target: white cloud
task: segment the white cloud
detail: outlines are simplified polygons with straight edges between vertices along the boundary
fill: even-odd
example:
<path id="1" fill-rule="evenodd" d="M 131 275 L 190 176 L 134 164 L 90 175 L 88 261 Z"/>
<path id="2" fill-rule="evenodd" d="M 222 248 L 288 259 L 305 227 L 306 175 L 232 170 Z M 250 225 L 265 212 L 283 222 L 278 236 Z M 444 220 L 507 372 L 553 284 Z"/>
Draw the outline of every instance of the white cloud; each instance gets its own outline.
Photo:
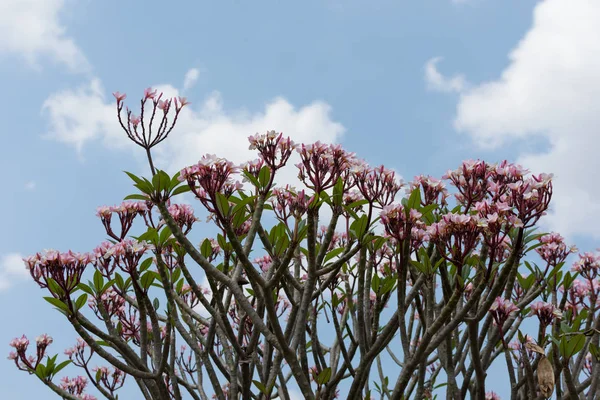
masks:
<path id="1" fill-rule="evenodd" d="M 68 89 L 53 94 L 44 102 L 42 110 L 49 118 L 49 131 L 45 137 L 74 146 L 80 155 L 84 144 L 92 140 L 102 139 L 105 145 L 112 147 L 123 147 L 127 142 L 125 134 L 121 134 L 116 118 L 116 108 L 112 95 L 107 102 L 100 80 L 92 79 L 89 84 L 84 85 L 75 90 Z"/>
<path id="2" fill-rule="evenodd" d="M 170 137 L 154 149 L 157 165 L 161 168 L 173 173 L 185 166 L 195 163 L 206 153 L 213 153 L 239 163 L 257 158 L 256 152 L 249 150 L 247 137 L 257 132 L 265 132 L 272 129 L 281 131 L 298 143 L 310 143 L 318 140 L 329 143 L 338 142 L 344 131 L 344 127 L 331 119 L 329 105 L 319 101 L 297 108 L 283 98 L 276 98 L 264 106 L 263 111 L 251 112 L 246 110 L 226 111 L 219 93 L 214 91 L 200 105 L 190 104 L 180 115 L 176 126 Z M 86 144 L 99 140 L 108 148 L 132 148 L 137 155 L 141 149 L 131 144 L 117 122 L 115 105 L 112 96 L 107 100 L 100 82 L 96 79 L 76 90 L 66 90 L 52 95 L 45 101 L 43 109 L 48 118 L 50 130 L 46 137 L 73 146 L 80 152 Z M 154 85 L 156 89 L 168 97 L 180 95 L 179 90 L 171 85 Z M 125 100 L 135 108 L 137 95 Z M 298 172 L 286 173 L 282 179 L 286 181 Z"/>
<path id="3" fill-rule="evenodd" d="M 36 182 L 34 181 L 29 181 L 24 185 L 26 190 L 32 191 L 35 190 L 36 186 Z"/>
<path id="4" fill-rule="evenodd" d="M 449 78 L 442 75 L 437 68 L 437 64 L 443 59 L 440 57 L 434 57 L 427 61 L 424 68 L 425 80 L 428 89 L 433 91 L 446 92 L 460 92 L 464 90 L 466 86 L 465 78 L 461 75 L 456 75 Z"/>
<path id="5" fill-rule="evenodd" d="M 49 57 L 54 61 L 65 66 L 72 71 L 86 71 L 89 67 L 87 60 L 72 38 L 67 35 L 65 26 L 61 24 L 60 15 L 67 4 L 66 0 L 1 0 L 0 6 L 0 52 L 19 54 L 33 67 L 39 68 L 39 56 Z"/>
<path id="6" fill-rule="evenodd" d="M 23 280 L 30 276 L 22 260 L 22 255 L 17 253 L 10 253 L 0 257 L 0 292 L 9 288 L 16 282 Z"/>
<path id="7" fill-rule="evenodd" d="M 537 137 L 547 142 L 549 148 L 536 153 L 521 153 L 518 161 L 535 172 L 553 172 L 556 176 L 553 209 L 546 220 L 549 229 L 557 230 L 566 235 L 581 234 L 599 238 L 600 212 L 600 187 L 597 183 L 597 172 L 600 168 L 600 101 L 600 43 L 597 39 L 600 35 L 600 2 L 585 0 L 545 0 L 535 7 L 533 25 L 509 56 L 511 61 L 497 80 L 483 83 L 463 92 L 458 104 L 455 126 L 459 131 L 469 134 L 478 145 L 493 148 L 512 141 Z"/>
<path id="8" fill-rule="evenodd" d="M 186 72 L 184 79 L 183 87 L 183 91 L 186 91 L 192 88 L 196 83 L 198 79 L 200 74 L 200 70 L 197 68 L 192 68 Z"/>

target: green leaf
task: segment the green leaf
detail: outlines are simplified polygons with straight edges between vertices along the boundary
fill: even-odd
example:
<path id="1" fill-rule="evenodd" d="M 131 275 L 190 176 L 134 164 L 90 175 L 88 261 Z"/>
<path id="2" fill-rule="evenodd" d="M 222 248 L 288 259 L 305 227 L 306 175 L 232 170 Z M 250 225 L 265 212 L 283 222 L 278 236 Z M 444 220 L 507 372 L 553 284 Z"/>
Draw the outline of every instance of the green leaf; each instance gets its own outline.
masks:
<path id="1" fill-rule="evenodd" d="M 41 363 L 39 364 L 38 364 L 36 368 L 35 373 L 41 380 L 45 380 L 47 378 L 47 374 L 45 366 Z"/>
<path id="2" fill-rule="evenodd" d="M 149 200 L 148 196 L 143 195 L 139 194 L 130 194 L 123 199 L 126 200 L 134 200 L 147 201 Z"/>
<path id="3" fill-rule="evenodd" d="M 261 186 L 259 182 L 254 175 L 250 174 L 248 171 L 244 170 L 243 172 L 242 170 L 243 175 L 257 188 Z"/>
<path id="4" fill-rule="evenodd" d="M 367 215 L 362 215 L 361 217 L 352 222 L 351 226 L 350 227 L 350 232 L 358 239 L 362 239 L 367 229 L 368 225 L 367 220 L 368 222 L 368 218 Z"/>
<path id="5" fill-rule="evenodd" d="M 56 375 L 58 373 L 68 365 L 71 363 L 71 360 L 65 360 L 56 366 L 52 371 L 53 375 Z"/>
<path id="6" fill-rule="evenodd" d="M 233 223 L 233 227 L 236 229 L 240 227 L 250 218 L 250 214 L 246 214 L 245 210 L 241 209 L 239 211 L 234 214 L 234 217 L 232 223 Z"/>
<path id="7" fill-rule="evenodd" d="M 178 281 L 176 285 L 176 292 L 180 294 L 181 294 L 184 283 L 184 279 L 182 279 Z"/>
<path id="8" fill-rule="evenodd" d="M 325 257 L 324 260 L 325 263 L 341 254 L 342 253 L 343 253 L 345 249 L 342 247 L 338 248 L 336 248 L 328 252 Z"/>
<path id="9" fill-rule="evenodd" d="M 374 237 L 374 240 L 372 241 L 373 251 L 377 251 L 377 250 L 381 249 L 384 244 L 387 243 L 388 239 L 384 237 L 380 236 Z"/>
<path id="10" fill-rule="evenodd" d="M 235 207 L 234 207 L 232 212 L 233 214 L 237 214 L 240 210 L 246 210 L 246 206 L 249 204 L 254 202 L 255 198 L 255 196 L 247 196 L 242 200 L 236 203 Z"/>
<path id="11" fill-rule="evenodd" d="M 285 232 L 283 232 L 278 238 L 278 239 L 275 243 L 274 247 L 274 251 L 275 255 L 280 256 L 284 254 L 289 247 L 290 240 Z"/>
<path id="12" fill-rule="evenodd" d="M 269 167 L 267 166 L 263 166 L 260 171 L 258 175 L 258 180 L 261 188 L 266 189 L 270 181 L 271 175 L 271 171 Z"/>
<path id="13" fill-rule="evenodd" d="M 545 279 L 549 280 L 561 269 L 564 264 L 564 262 L 557 264 L 550 272 L 547 278 Z"/>
<path id="14" fill-rule="evenodd" d="M 77 311 L 79 311 L 86 303 L 88 298 L 88 294 L 84 293 L 78 297 L 75 303 L 76 312 Z"/>
<path id="15" fill-rule="evenodd" d="M 254 380 L 253 379 L 253 384 L 266 396 L 268 396 L 268 393 L 266 388 L 261 382 Z"/>
<path id="16" fill-rule="evenodd" d="M 171 196 L 174 196 L 191 191 L 191 189 L 189 185 L 185 184 L 176 188 L 171 194 Z"/>
<path id="17" fill-rule="evenodd" d="M 568 348 L 568 357 L 571 357 L 576 354 L 584 348 L 585 342 L 586 339 L 584 334 L 583 333 L 579 333 L 579 334 L 573 336 L 569 338 L 568 343 L 567 350 Z"/>
<path id="18" fill-rule="evenodd" d="M 79 283 L 77 287 L 81 290 L 88 294 L 93 296 L 95 294 L 93 289 L 89 286 L 83 283 Z"/>
<path id="19" fill-rule="evenodd" d="M 427 270 L 425 266 L 421 263 L 415 260 L 409 260 L 410 264 L 414 266 L 420 272 L 424 274 L 427 274 Z"/>
<path id="20" fill-rule="evenodd" d="M 177 171 L 171 179 L 169 187 L 169 191 L 173 190 L 178 185 L 181 183 L 182 183 L 179 179 L 180 175 L 180 171 Z"/>
<path id="21" fill-rule="evenodd" d="M 338 296 L 337 293 L 333 293 L 331 299 L 331 304 L 332 310 L 336 308 L 337 308 L 338 304 L 339 306 L 340 300 Z"/>
<path id="22" fill-rule="evenodd" d="M 329 205 L 331 205 L 332 204 L 331 199 L 328 193 L 324 191 L 322 191 L 321 193 L 320 191 L 319 199 L 323 202 Z"/>
<path id="23" fill-rule="evenodd" d="M 210 240 L 207 238 L 202 242 L 200 250 L 203 257 L 208 259 L 212 254 L 212 246 Z"/>
<path id="24" fill-rule="evenodd" d="M 228 244 L 225 238 L 222 234 L 218 234 L 217 237 L 217 241 L 219 245 L 222 249 L 226 248 L 227 244 Z"/>
<path id="25" fill-rule="evenodd" d="M 166 243 L 169 238 L 171 237 L 172 233 L 168 226 L 165 225 L 162 229 L 160 233 L 159 239 L 159 243 L 162 245 Z"/>
<path id="26" fill-rule="evenodd" d="M 152 184 L 155 190 L 162 191 L 168 190 L 170 186 L 171 179 L 166 172 L 160 170 L 153 176 L 152 180 Z"/>
<path id="27" fill-rule="evenodd" d="M 379 276 L 375 274 L 372 278 L 371 285 L 371 289 L 374 291 L 372 292 L 378 293 L 380 285 L 380 280 Z"/>
<path id="28" fill-rule="evenodd" d="M 147 290 L 152 284 L 155 279 L 155 275 L 151 272 L 153 271 L 148 271 L 142 275 L 140 279 L 140 282 L 143 288 Z"/>
<path id="29" fill-rule="evenodd" d="M 227 198 L 222 194 L 217 192 L 216 195 L 216 205 L 218 210 L 224 218 L 229 216 L 229 202 Z"/>
<path id="30" fill-rule="evenodd" d="M 48 288 L 51 292 L 59 296 L 64 296 L 65 292 L 64 291 L 53 278 L 48 278 L 47 282 Z"/>
<path id="31" fill-rule="evenodd" d="M 137 240 L 140 241 L 148 241 L 154 243 L 158 242 L 158 231 L 154 228 L 148 228 L 147 231 L 138 237 L 134 238 Z"/>
<path id="32" fill-rule="evenodd" d="M 151 258 L 146 258 L 141 264 L 139 270 L 140 273 L 146 271 L 153 263 L 153 259 Z"/>
<path id="33" fill-rule="evenodd" d="M 342 204 L 343 200 L 343 191 L 344 183 L 341 177 L 337 179 L 337 181 L 333 188 L 332 197 L 332 201 L 335 206 L 338 207 Z"/>
<path id="34" fill-rule="evenodd" d="M 323 385 L 328 383 L 331 377 L 332 373 L 331 368 L 327 368 L 323 369 L 318 375 L 316 380 L 318 385 Z"/>
<path id="35" fill-rule="evenodd" d="M 438 207 L 438 205 L 436 204 L 431 204 L 425 206 L 420 209 L 422 216 L 421 218 L 429 225 L 433 224 L 435 221 L 433 213 Z"/>
<path id="36" fill-rule="evenodd" d="M 68 312 L 69 310 L 67 304 L 60 300 L 56 298 L 52 297 L 44 297 L 45 300 L 56 307 L 63 311 Z"/>
<path id="37" fill-rule="evenodd" d="M 589 350 L 593 357 L 597 359 L 598 360 L 600 360 L 600 351 L 598 347 L 594 343 L 590 343 Z"/>
<path id="38" fill-rule="evenodd" d="M 104 279 L 100 271 L 96 270 L 94 274 L 93 279 L 94 286 L 97 292 L 100 293 L 104 286 Z"/>
<path id="39" fill-rule="evenodd" d="M 396 279 L 394 277 L 390 276 L 386 278 L 385 278 L 380 290 L 380 294 L 383 295 L 391 291 L 394 287 L 396 283 Z"/>
<path id="40" fill-rule="evenodd" d="M 125 172 L 135 183 L 140 184 L 142 184 L 144 181 L 142 179 L 131 173 L 126 171 L 122 171 Z"/>
<path id="41" fill-rule="evenodd" d="M 177 267 L 173 272 L 171 276 L 172 283 L 178 281 L 182 273 L 181 268 Z"/>
<path id="42" fill-rule="evenodd" d="M 155 310 L 159 310 L 160 306 L 160 303 L 158 298 L 155 298 L 153 301 L 153 306 Z"/>
<path id="43" fill-rule="evenodd" d="M 407 207 L 406 213 L 407 211 L 407 213 L 412 209 L 417 209 L 420 207 L 421 199 L 421 194 L 420 189 L 421 188 L 417 187 L 411 193 L 407 201 L 406 207 Z"/>
<path id="44" fill-rule="evenodd" d="M 144 179 L 140 178 L 133 174 L 126 171 L 123 171 L 135 182 L 134 186 L 141 190 L 143 193 L 150 194 L 152 191 L 152 186 L 148 180 L 144 178 Z"/>
<path id="45" fill-rule="evenodd" d="M 104 285 L 104 286 L 102 290 L 102 294 L 103 293 L 109 288 L 113 286 L 116 282 L 116 281 L 117 280 L 113 279 L 109 281 Z"/>
<path id="46" fill-rule="evenodd" d="M 52 373 L 53 370 L 55 366 L 55 362 L 58 355 L 59 354 L 57 354 L 52 357 L 50 357 L 48 356 L 46 365 L 46 369 L 49 374 Z"/>

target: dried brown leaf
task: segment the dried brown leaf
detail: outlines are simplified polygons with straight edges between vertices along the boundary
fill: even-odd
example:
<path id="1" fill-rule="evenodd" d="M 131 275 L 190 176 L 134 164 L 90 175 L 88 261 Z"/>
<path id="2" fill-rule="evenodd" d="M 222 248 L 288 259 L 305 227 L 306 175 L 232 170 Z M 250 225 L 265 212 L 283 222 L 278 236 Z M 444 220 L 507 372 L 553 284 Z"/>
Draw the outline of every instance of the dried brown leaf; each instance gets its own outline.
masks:
<path id="1" fill-rule="evenodd" d="M 537 368 L 537 374 L 540 391 L 544 397 L 549 398 L 552 394 L 555 386 L 554 373 L 552 366 L 549 360 L 545 356 L 540 359 Z"/>
<path id="2" fill-rule="evenodd" d="M 527 342 L 526 344 L 525 342 L 525 347 L 530 350 L 538 353 L 544 356 L 545 356 L 545 352 L 543 348 L 538 345 L 534 343 Z"/>

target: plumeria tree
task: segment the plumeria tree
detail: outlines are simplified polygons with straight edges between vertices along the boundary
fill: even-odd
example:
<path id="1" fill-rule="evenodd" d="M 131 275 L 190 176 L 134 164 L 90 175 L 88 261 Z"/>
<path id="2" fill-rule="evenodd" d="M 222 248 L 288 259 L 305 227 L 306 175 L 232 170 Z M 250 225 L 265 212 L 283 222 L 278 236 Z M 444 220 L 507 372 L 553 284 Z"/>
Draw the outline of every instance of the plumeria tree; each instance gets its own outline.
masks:
<path id="1" fill-rule="evenodd" d="M 258 159 L 239 165 L 210 154 L 172 176 L 157 167 L 151 150 L 170 135 L 187 101 L 183 98 L 165 99 L 153 89 L 145 90 L 139 117 L 124 107 L 125 94 L 115 93 L 118 121 L 127 136 L 145 151 L 150 168 L 147 178 L 128 173 L 138 191 L 120 205 L 99 207 L 97 213 L 109 239 L 87 254 L 47 250 L 24 259 L 33 279 L 47 294 L 46 300 L 60 312 L 81 338 L 62 354 L 51 355 L 52 338 L 44 333 L 33 346 L 25 336 L 12 340 L 9 358 L 17 368 L 35 376 L 63 399 L 118 399 L 121 386 L 136 384 L 143 399 L 289 399 L 292 388 L 308 399 L 424 399 L 444 392 L 447 399 L 498 399 L 489 389 L 491 364 L 502 365 L 510 382 L 511 398 L 600 399 L 599 341 L 600 337 L 600 255 L 583 253 L 571 268 L 564 265 L 569 255 L 578 251 L 566 245 L 559 233 L 539 234 L 535 226 L 548 209 L 552 195 L 552 175 L 531 175 L 520 166 L 505 162 L 466 161 L 440 179 L 419 175 L 407 186 L 385 167 L 372 167 L 338 145 L 298 144 L 274 131 L 249 137 L 250 147 L 258 153 Z M 207 212 L 215 233 L 194 244 L 190 233 L 198 224 L 193 207 L 175 201 L 186 192 Z M 293 158 L 301 188 L 274 182 Z M 58 378 L 75 367 L 81 370 L 80 376 Z"/>

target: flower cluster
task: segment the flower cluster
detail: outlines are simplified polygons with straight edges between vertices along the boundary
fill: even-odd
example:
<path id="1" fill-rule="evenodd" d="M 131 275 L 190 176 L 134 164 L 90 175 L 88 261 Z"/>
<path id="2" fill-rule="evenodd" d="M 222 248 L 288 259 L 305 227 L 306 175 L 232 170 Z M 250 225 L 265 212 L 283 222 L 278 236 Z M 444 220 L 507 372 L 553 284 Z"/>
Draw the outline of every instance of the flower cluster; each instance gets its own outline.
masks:
<path id="1" fill-rule="evenodd" d="M 273 197 L 271 201 L 276 217 L 283 222 L 286 222 L 291 217 L 298 220 L 302 218 L 315 198 L 313 197 L 308 197 L 304 190 L 296 192 L 294 188 L 286 184 L 286 187 L 273 189 Z"/>
<path id="2" fill-rule="evenodd" d="M 95 297 L 91 297 L 88 301 L 89 306 L 100 320 L 104 318 L 102 314 L 104 312 L 110 317 L 121 315 L 125 312 L 125 306 L 126 300 L 116 291 L 112 287 L 108 287 L 100 296 L 99 300 Z M 103 310 L 102 312 L 98 309 L 99 303 L 100 303 Z"/>
<path id="3" fill-rule="evenodd" d="M 511 205 L 515 207 L 518 217 L 523 223 L 525 228 L 534 226 L 541 216 L 545 215 L 549 205 L 552 195 L 552 174 L 541 174 L 537 176 L 534 175 L 528 178 L 507 185 L 511 192 L 509 195 Z"/>
<path id="4" fill-rule="evenodd" d="M 241 164 L 240 167 L 243 171 L 251 175 L 255 178 L 258 179 L 260 172 L 263 167 L 265 163 L 263 159 L 255 159 L 257 160 L 248 161 L 244 163 Z M 247 177 L 243 177 L 243 182 L 248 182 L 250 181 Z"/>
<path id="5" fill-rule="evenodd" d="M 543 328 L 551 325 L 556 318 L 562 318 L 562 313 L 553 304 L 540 301 L 531 304 L 531 310 L 532 314 L 537 316 Z"/>
<path id="6" fill-rule="evenodd" d="M 412 209 L 407 213 L 406 209 L 400 204 L 394 203 L 389 205 L 384 206 L 380 214 L 381 220 L 384 226 L 386 234 L 398 241 L 401 242 L 406 238 L 413 238 L 419 240 L 427 240 L 426 226 L 425 223 L 420 220 L 422 216 L 416 209 Z"/>
<path id="7" fill-rule="evenodd" d="M 137 202 L 123 202 L 122 204 L 114 206 L 102 206 L 97 208 L 96 215 L 100 218 L 105 229 L 108 235 L 115 240 L 119 241 L 125 238 L 132 226 L 136 216 L 141 215 L 145 215 L 148 211 L 146 203 L 142 201 Z M 111 226 L 112 216 L 115 212 L 118 215 L 120 224 L 120 234 L 116 235 Z"/>
<path id="8" fill-rule="evenodd" d="M 93 356 L 94 352 L 87 344 L 82 338 L 77 338 L 77 343 L 73 347 L 65 349 L 64 354 L 67 355 L 74 365 L 81 367 L 85 367 Z M 89 351 L 88 355 L 85 354 Z"/>
<path id="9" fill-rule="evenodd" d="M 259 266 L 261 270 L 265 273 L 271 268 L 273 262 L 271 256 L 267 255 L 264 256 L 259 258 L 257 258 L 253 261 Z"/>
<path id="10" fill-rule="evenodd" d="M 336 248 L 345 248 L 348 242 L 348 234 L 345 232 L 334 232 L 328 247 L 328 250 L 332 250 Z M 318 241 L 321 246 L 323 244 L 328 227 L 326 226 L 321 226 L 317 233 L 316 237 Z"/>
<path id="11" fill-rule="evenodd" d="M 181 289 L 181 291 L 179 294 L 184 302 L 191 308 L 193 308 L 200 304 L 200 300 L 196 295 L 192 288 L 189 284 L 184 284 Z M 202 295 L 207 296 L 211 296 L 211 290 L 202 286 L 198 286 L 198 289 Z"/>
<path id="12" fill-rule="evenodd" d="M 515 339 L 508 344 L 508 348 L 512 351 L 513 355 L 518 362 L 522 365 L 523 364 L 522 353 L 522 348 L 525 347 L 525 351 L 527 358 L 531 360 L 535 357 L 535 352 L 530 348 L 528 344 L 535 343 L 534 339 L 529 335 L 525 335 L 524 340 L 525 346 L 518 340 Z"/>
<path id="13" fill-rule="evenodd" d="M 96 378 L 100 384 L 101 384 L 108 390 L 113 393 L 124 385 L 125 380 L 126 376 L 124 372 L 116 368 L 110 368 L 105 366 L 92 368 L 96 374 Z"/>
<path id="14" fill-rule="evenodd" d="M 597 277 L 600 270 L 600 255 L 597 255 L 590 252 L 587 252 L 579 256 L 579 260 L 573 264 L 572 270 L 580 273 L 582 277 L 589 280 L 593 280 Z"/>
<path id="15" fill-rule="evenodd" d="M 519 308 L 513 304 L 510 300 L 502 299 L 501 297 L 497 297 L 492 304 L 490 308 L 490 312 L 496 326 L 502 327 L 512 314 L 520 310 Z"/>
<path id="16" fill-rule="evenodd" d="M 61 380 L 59 387 L 64 390 L 73 395 L 78 397 L 82 400 L 96 400 L 96 397 L 88 394 L 84 394 L 85 389 L 88 383 L 87 378 L 82 376 L 78 376 L 74 378 L 70 378 L 65 376 Z"/>
<path id="17" fill-rule="evenodd" d="M 38 253 L 32 256 L 27 257 L 23 260 L 28 268 L 33 279 L 42 288 L 48 287 L 50 278 L 57 285 L 50 288 L 55 296 L 61 299 L 66 299 L 77 286 L 80 282 L 83 273 L 87 266 L 95 260 L 95 256 L 88 253 L 77 253 L 70 251 L 65 253 L 61 253 L 55 250 L 48 250 L 41 254 Z"/>
<path id="18" fill-rule="evenodd" d="M 174 204 L 168 207 L 169 212 L 184 234 L 188 234 L 191 229 L 193 224 L 198 220 L 194 215 L 194 211 L 190 205 L 184 204 Z"/>
<path id="19" fill-rule="evenodd" d="M 117 101 L 117 111 L 119 123 L 127 135 L 130 140 L 147 150 L 163 141 L 171 132 L 183 107 L 189 104 L 186 98 L 182 97 L 176 97 L 169 99 L 162 99 L 163 93 L 158 94 L 157 91 L 147 87 L 141 100 L 141 109 L 139 117 L 126 108 L 126 122 L 122 116 L 122 112 L 126 95 L 118 92 L 112 93 Z M 151 99 L 152 105 L 149 118 L 145 118 L 144 113 L 148 114 L 148 110 L 146 110 L 146 102 Z M 169 124 L 169 113 L 172 109 L 174 103 L 174 114 Z M 157 110 L 162 110 L 162 116 L 157 116 Z M 157 121 L 159 125 L 157 129 L 154 129 Z"/>
<path id="20" fill-rule="evenodd" d="M 458 266 L 462 266 L 466 258 L 476 247 L 479 241 L 482 228 L 478 217 L 465 214 L 449 213 L 443 215 L 440 221 L 431 225 L 427 228 L 427 232 L 431 240 L 437 245 L 440 252 L 444 257 Z"/>
<path id="21" fill-rule="evenodd" d="M 348 172 L 358 163 L 354 153 L 347 152 L 339 145 L 327 145 L 318 141 L 312 144 L 303 144 L 297 148 L 297 152 L 300 154 L 301 162 L 297 164 L 299 171 L 299 179 L 309 188 L 319 193 L 332 187 L 337 183 L 338 179 Z"/>
<path id="22" fill-rule="evenodd" d="M 489 167 L 484 161 L 476 160 L 467 160 L 462 163 L 461 167 L 453 171 L 449 169 L 442 179 L 447 179 L 451 181 L 458 191 L 455 195 L 456 200 L 460 203 L 464 205 L 466 210 L 469 210 L 472 205 L 484 199 L 487 193 L 488 187 L 488 179 L 491 173 Z"/>
<path id="23" fill-rule="evenodd" d="M 210 243 L 210 247 L 211 251 L 208 257 L 207 257 L 209 261 L 213 261 L 221 254 L 222 250 L 217 241 L 213 238 L 209 238 L 208 241 Z M 200 247 L 202 247 L 203 241 L 200 245 Z"/>
<path id="24" fill-rule="evenodd" d="M 108 260 L 112 260 L 114 264 L 120 267 L 124 272 L 133 273 L 138 266 L 139 262 L 146 252 L 154 248 L 154 246 L 144 241 L 137 241 L 133 239 L 125 239 L 109 246 L 104 245 L 96 249 L 104 260 L 104 261 L 100 267 L 109 264 Z"/>
<path id="25" fill-rule="evenodd" d="M 542 236 L 539 240 L 542 245 L 535 250 L 540 255 L 542 259 L 548 263 L 548 265 L 553 267 L 565 261 L 569 254 L 574 253 L 578 250 L 575 246 L 567 247 L 562 236 L 558 233 L 552 232 L 552 233 Z"/>
<path id="26" fill-rule="evenodd" d="M 249 150 L 258 150 L 261 160 L 273 171 L 282 168 L 288 161 L 293 151 L 297 146 L 289 137 L 284 139 L 283 137 L 283 133 L 278 133 L 275 131 L 269 131 L 265 134 L 257 134 L 248 137 L 250 144 Z"/>
<path id="27" fill-rule="evenodd" d="M 217 209 L 217 193 L 221 194 L 227 198 L 242 187 L 241 182 L 233 180 L 233 175 L 238 172 L 239 168 L 229 161 L 214 155 L 207 154 L 201 158 L 199 162 L 195 165 L 182 169 L 178 178 L 181 182 L 186 180 L 192 191 L 207 209 L 210 212 L 219 215 Z"/>
<path id="28" fill-rule="evenodd" d="M 376 202 L 382 206 L 390 205 L 394 200 L 396 195 L 403 185 L 403 182 L 396 179 L 395 172 L 387 169 L 383 166 L 372 168 L 365 165 L 360 168 L 356 168 L 354 173 L 356 186 L 364 198 L 372 204 Z"/>
<path id="29" fill-rule="evenodd" d="M 422 189 L 423 195 L 421 198 L 421 205 L 424 206 L 435 204 L 443 207 L 443 206 L 447 205 L 447 198 L 450 196 L 443 181 L 437 179 L 430 176 L 421 175 L 415 177 L 409 188 L 411 192 L 418 189 Z"/>
<path id="30" fill-rule="evenodd" d="M 47 347 L 53 342 L 52 338 L 46 334 L 44 334 L 36 338 L 36 352 L 35 356 L 31 355 L 27 356 L 26 352 L 30 343 L 28 338 L 24 335 L 20 338 L 15 338 L 8 344 L 16 350 L 9 353 L 8 359 L 13 360 L 19 370 L 30 371 L 35 370 L 44 357 L 45 356 Z"/>

